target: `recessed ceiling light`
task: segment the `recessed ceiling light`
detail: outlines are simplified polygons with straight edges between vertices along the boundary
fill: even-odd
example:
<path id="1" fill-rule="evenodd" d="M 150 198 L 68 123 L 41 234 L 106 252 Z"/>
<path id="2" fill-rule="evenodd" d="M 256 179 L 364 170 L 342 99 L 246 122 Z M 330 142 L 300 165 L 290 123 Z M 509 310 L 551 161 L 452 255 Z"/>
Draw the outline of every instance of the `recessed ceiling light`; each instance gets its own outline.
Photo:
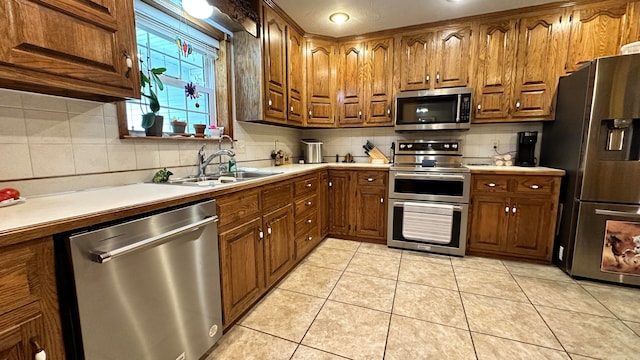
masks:
<path id="1" fill-rule="evenodd" d="M 330 15 L 329 18 L 333 23 L 340 24 L 345 22 L 349 20 L 349 18 L 350 18 L 348 14 L 343 12 L 337 12 Z"/>
<path id="2" fill-rule="evenodd" d="M 183 9 L 190 15 L 196 18 L 201 19 L 205 19 L 210 17 L 213 13 L 214 8 L 209 4 L 207 0 L 183 0 L 182 3 Z"/>

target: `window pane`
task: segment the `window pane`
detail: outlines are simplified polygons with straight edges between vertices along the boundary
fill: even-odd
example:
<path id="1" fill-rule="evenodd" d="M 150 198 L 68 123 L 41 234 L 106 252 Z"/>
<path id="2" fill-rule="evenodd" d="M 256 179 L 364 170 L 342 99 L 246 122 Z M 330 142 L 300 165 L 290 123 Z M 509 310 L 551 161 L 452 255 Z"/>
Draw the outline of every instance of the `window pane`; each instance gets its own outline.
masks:
<path id="1" fill-rule="evenodd" d="M 192 82 L 197 85 L 205 86 L 205 78 L 204 69 L 201 67 L 186 63 L 182 62 L 182 74 L 181 79 L 187 82 Z"/>
<path id="2" fill-rule="evenodd" d="M 190 99 L 190 97 L 187 101 L 187 109 L 190 111 L 199 112 L 203 112 L 208 113 L 209 111 L 209 95 L 206 93 L 201 92 L 200 94 L 200 98 L 196 99 Z M 196 103 L 198 103 L 200 107 L 196 107 Z"/>
<path id="3" fill-rule="evenodd" d="M 191 113 L 191 111 L 188 115 L 189 117 L 188 121 L 191 127 L 190 131 L 194 131 L 193 130 L 192 124 L 209 124 L 209 117 L 207 114 L 197 113 Z"/>

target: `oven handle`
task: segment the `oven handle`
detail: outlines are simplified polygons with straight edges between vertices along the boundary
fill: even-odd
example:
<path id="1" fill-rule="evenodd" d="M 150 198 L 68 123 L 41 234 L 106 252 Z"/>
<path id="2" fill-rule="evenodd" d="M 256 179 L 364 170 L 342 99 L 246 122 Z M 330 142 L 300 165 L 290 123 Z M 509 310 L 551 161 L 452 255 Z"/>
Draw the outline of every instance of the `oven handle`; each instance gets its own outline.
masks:
<path id="1" fill-rule="evenodd" d="M 640 214 L 636 213 L 623 212 L 619 211 L 596 209 L 595 212 L 596 215 L 613 216 L 623 217 L 634 218 L 640 218 Z"/>
<path id="2" fill-rule="evenodd" d="M 141 241 L 129 244 L 107 252 L 97 251 L 90 251 L 90 257 L 92 261 L 102 264 L 120 256 L 133 252 L 139 249 L 150 245 L 157 242 L 161 242 L 167 239 L 187 232 L 194 231 L 202 226 L 218 221 L 218 216 L 212 216 L 196 222 L 146 239 Z"/>
<path id="3" fill-rule="evenodd" d="M 437 179 L 456 180 L 460 180 L 464 181 L 465 177 L 461 175 L 435 175 L 431 174 L 413 173 L 397 173 L 396 172 L 395 177 L 413 179 L 419 178 L 422 179 L 422 178 L 427 179 Z"/>
<path id="4" fill-rule="evenodd" d="M 392 206 L 394 206 L 398 205 L 402 206 L 406 203 L 403 201 L 393 201 Z M 458 211 L 463 211 L 463 208 L 462 207 L 457 205 L 454 205 L 452 206 L 453 210 Z M 424 201 L 418 201 L 421 202 L 426 202 Z"/>

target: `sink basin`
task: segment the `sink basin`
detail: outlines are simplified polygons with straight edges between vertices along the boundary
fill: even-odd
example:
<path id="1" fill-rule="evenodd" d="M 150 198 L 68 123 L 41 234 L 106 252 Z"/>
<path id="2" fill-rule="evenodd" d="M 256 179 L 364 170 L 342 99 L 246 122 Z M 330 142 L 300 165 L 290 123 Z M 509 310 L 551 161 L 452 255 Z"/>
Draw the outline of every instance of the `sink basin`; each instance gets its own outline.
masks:
<path id="1" fill-rule="evenodd" d="M 276 172 L 256 170 L 240 170 L 236 172 L 213 175 L 209 175 L 202 177 L 191 176 L 179 178 L 170 179 L 168 183 L 171 184 L 205 186 L 214 186 L 219 184 L 243 181 L 276 175 L 282 172 Z"/>

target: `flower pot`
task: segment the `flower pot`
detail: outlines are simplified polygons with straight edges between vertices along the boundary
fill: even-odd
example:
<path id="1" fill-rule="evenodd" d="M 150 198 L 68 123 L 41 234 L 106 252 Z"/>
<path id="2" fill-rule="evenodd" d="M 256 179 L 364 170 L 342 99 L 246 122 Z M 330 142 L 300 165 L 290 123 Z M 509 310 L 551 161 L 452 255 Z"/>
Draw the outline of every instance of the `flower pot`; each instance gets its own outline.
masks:
<path id="1" fill-rule="evenodd" d="M 171 124 L 173 131 L 173 133 L 184 133 L 186 128 L 187 123 L 186 122 L 178 121 L 172 121 Z"/>
<path id="2" fill-rule="evenodd" d="M 206 125 L 204 124 L 194 124 L 193 126 L 195 130 L 196 134 L 204 134 L 205 128 L 206 130 Z"/>
<path id="3" fill-rule="evenodd" d="M 149 128 L 145 129 L 145 135 L 147 136 L 151 136 L 162 137 L 163 135 L 163 116 L 157 115 L 155 117 L 154 124 Z"/>

